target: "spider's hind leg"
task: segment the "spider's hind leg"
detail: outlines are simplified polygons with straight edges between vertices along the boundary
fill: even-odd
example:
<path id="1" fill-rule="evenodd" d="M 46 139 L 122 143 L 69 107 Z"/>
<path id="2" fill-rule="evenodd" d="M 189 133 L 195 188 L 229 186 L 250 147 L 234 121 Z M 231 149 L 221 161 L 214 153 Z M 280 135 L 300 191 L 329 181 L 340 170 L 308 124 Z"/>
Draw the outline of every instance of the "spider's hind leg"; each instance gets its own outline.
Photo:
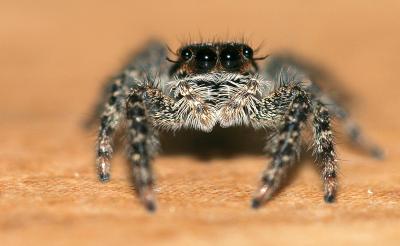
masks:
<path id="1" fill-rule="evenodd" d="M 306 62 L 291 55 L 286 54 L 286 55 L 271 56 L 268 61 L 265 71 L 265 74 L 269 77 L 275 78 L 279 77 L 282 70 L 292 69 L 296 71 L 296 73 L 302 74 L 307 78 L 304 83 L 306 90 L 311 93 L 316 100 L 320 100 L 326 107 L 332 115 L 344 123 L 344 129 L 346 134 L 353 143 L 368 154 L 377 159 L 384 159 L 384 154 L 380 147 L 375 144 L 366 137 L 359 126 L 351 117 L 348 111 L 328 93 L 324 92 L 320 86 L 315 82 L 323 82 L 332 86 L 336 87 L 335 84 L 338 81 L 332 75 L 320 67 Z"/>
<path id="2" fill-rule="evenodd" d="M 113 89 L 114 84 L 112 80 L 110 80 L 102 86 L 101 91 L 101 96 L 93 107 L 93 111 L 92 112 L 88 117 L 83 120 L 83 127 L 87 129 L 91 129 L 99 120 L 101 116 L 105 109 L 107 103 L 106 102 L 112 92 L 112 87 Z"/>
<path id="3" fill-rule="evenodd" d="M 113 146 L 112 148 L 114 134 L 120 123 L 122 119 L 123 115 L 123 105 L 124 97 L 122 87 L 122 78 L 116 78 L 112 84 L 112 90 L 104 107 L 104 110 L 100 118 L 101 123 L 98 135 L 97 144 L 97 154 L 96 162 L 99 178 L 103 182 L 110 180 L 110 163 L 113 151 Z"/>
<path id="4" fill-rule="evenodd" d="M 344 131 L 351 141 L 362 150 L 366 152 L 373 157 L 377 159 L 384 159 L 384 154 L 380 147 L 373 143 L 365 136 L 363 132 L 359 126 L 351 117 L 347 110 L 319 88 L 319 86 L 314 83 L 310 81 L 307 88 L 315 98 L 325 105 L 326 109 L 334 116 L 339 119 L 343 123 L 344 127 Z"/>
<path id="5" fill-rule="evenodd" d="M 334 114 L 342 121 L 343 121 L 344 127 L 346 133 L 349 137 L 352 143 L 359 147 L 373 157 L 379 160 L 380 160 L 384 159 L 385 155 L 383 150 L 377 145 L 375 144 L 365 136 L 359 125 L 353 120 L 352 119 L 347 112 L 343 111 L 344 112 L 340 117 L 338 114 Z M 327 106 L 330 110 L 330 112 L 334 112 L 331 107 Z"/>

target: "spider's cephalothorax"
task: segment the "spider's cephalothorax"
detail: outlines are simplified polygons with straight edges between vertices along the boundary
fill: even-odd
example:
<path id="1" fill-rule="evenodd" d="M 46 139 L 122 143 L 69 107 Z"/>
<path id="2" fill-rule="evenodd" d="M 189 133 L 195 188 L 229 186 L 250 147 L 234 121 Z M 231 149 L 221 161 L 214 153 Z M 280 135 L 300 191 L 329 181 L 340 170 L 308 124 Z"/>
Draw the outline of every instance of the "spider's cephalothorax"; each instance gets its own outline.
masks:
<path id="1" fill-rule="evenodd" d="M 155 210 L 153 191 L 154 182 L 150 162 L 158 151 L 158 130 L 178 130 L 182 128 L 191 128 L 209 132 L 217 125 L 224 127 L 239 125 L 268 129 L 272 134 L 266 143 L 268 152 L 273 159 L 262 174 L 261 184 L 253 199 L 252 206 L 257 207 L 269 199 L 278 188 L 289 167 L 295 163 L 301 148 L 302 131 L 309 121 L 313 132 L 313 152 L 319 165 L 324 186 L 324 198 L 326 202 L 334 202 L 337 188 L 337 172 L 338 166 L 331 126 L 331 116 L 336 117 L 345 123 L 345 128 L 352 141 L 359 145 L 376 157 L 381 157 L 381 153 L 377 147 L 367 142 L 356 125 L 349 117 L 348 113 L 316 84 L 313 78 L 321 80 L 329 78 L 312 67 L 283 56 L 273 56 L 268 59 L 265 68 L 259 71 L 251 47 L 243 43 L 223 42 L 186 45 L 178 50 L 176 62 L 166 58 L 168 53 L 164 46 L 157 42 L 150 42 L 124 69 L 108 83 L 93 118 L 100 118 L 100 125 L 97 143 L 97 163 L 98 173 L 101 181 L 108 181 L 110 177 L 110 161 L 113 150 L 112 145 L 115 131 L 123 125 L 126 137 L 127 157 L 133 168 L 134 177 L 138 194 L 149 210 Z"/>

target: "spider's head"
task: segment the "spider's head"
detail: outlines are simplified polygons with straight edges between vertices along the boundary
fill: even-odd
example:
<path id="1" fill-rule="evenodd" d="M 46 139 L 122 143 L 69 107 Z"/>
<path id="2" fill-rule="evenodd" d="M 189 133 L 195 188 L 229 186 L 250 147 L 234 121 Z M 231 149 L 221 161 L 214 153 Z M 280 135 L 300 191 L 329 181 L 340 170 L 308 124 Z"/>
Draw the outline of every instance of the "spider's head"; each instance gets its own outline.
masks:
<path id="1" fill-rule="evenodd" d="M 252 48 L 246 44 L 242 43 L 229 42 L 223 43 L 202 43 L 186 45 L 180 48 L 176 53 L 178 58 L 171 70 L 171 74 L 196 74 L 214 72 L 232 72 L 244 74 L 257 70 L 257 64 L 254 62 L 259 59 L 253 57 L 254 52 Z"/>

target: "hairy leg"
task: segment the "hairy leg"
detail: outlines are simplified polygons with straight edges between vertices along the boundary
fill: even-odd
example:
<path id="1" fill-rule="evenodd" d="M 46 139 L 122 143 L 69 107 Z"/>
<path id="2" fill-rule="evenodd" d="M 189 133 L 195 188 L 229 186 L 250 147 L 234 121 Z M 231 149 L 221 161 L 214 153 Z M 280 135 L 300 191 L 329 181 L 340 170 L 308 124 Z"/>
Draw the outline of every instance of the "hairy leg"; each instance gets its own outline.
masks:
<path id="1" fill-rule="evenodd" d="M 157 132 L 153 129 L 148 115 L 148 111 L 145 106 L 143 99 L 143 94 L 138 91 L 134 91 L 130 95 L 127 102 L 126 114 L 128 125 L 127 131 L 128 131 L 128 141 L 129 146 L 127 151 L 128 159 L 132 165 L 134 178 L 138 194 L 148 210 L 152 211 L 156 210 L 153 192 L 153 185 L 154 181 L 151 166 L 151 160 L 156 153 L 158 144 Z"/>
<path id="2" fill-rule="evenodd" d="M 112 90 L 100 119 L 101 123 L 98 135 L 97 144 L 97 155 L 96 162 L 99 178 L 102 182 L 108 181 L 110 177 L 110 161 L 112 156 L 113 150 L 112 145 L 113 137 L 114 133 L 118 126 L 123 116 L 122 114 L 123 110 L 123 103 L 124 99 L 122 87 L 122 78 L 118 78 L 113 81 Z"/>
<path id="3" fill-rule="evenodd" d="M 342 120 L 343 120 L 346 133 L 350 138 L 351 141 L 369 154 L 373 157 L 379 160 L 381 160 L 385 158 L 385 156 L 384 152 L 379 146 L 375 144 L 363 134 L 363 132 L 357 123 L 351 119 L 347 114 Z"/>
<path id="4" fill-rule="evenodd" d="M 156 207 L 153 189 L 154 181 L 151 165 L 151 162 L 157 151 L 159 143 L 156 128 L 176 130 L 182 127 L 188 121 L 183 117 L 188 117 L 180 111 L 188 107 L 188 110 L 193 110 L 192 105 L 199 107 L 203 105 L 193 104 L 187 100 L 196 100 L 193 89 L 185 84 L 177 87 L 173 90 L 176 94 L 176 98 L 165 95 L 153 82 L 147 82 L 132 91 L 128 98 L 126 108 L 126 116 L 128 124 L 128 142 L 129 146 L 127 152 L 128 158 L 133 168 L 133 172 L 135 183 L 139 197 L 149 211 L 154 211 Z"/>
<path id="5" fill-rule="evenodd" d="M 143 77 L 145 75 L 161 77 L 165 77 L 168 75 L 169 63 L 164 59 L 167 55 L 167 49 L 161 42 L 154 40 L 149 40 L 146 45 L 142 48 L 141 52 L 135 53 L 122 68 L 122 73 L 118 75 L 124 77 L 123 86 L 127 90 L 136 84 L 135 78 Z M 108 82 L 104 84 L 101 90 L 101 94 L 91 113 L 88 118 L 83 121 L 85 128 L 90 128 L 99 121 L 100 118 L 105 109 L 107 101 L 113 91 L 114 81 L 117 78 L 110 78 Z M 130 74 L 134 71 L 134 75 Z M 126 92 L 125 96 L 127 96 Z"/>
<path id="6" fill-rule="evenodd" d="M 106 100 L 110 97 L 114 83 L 115 78 L 112 79 L 104 84 L 101 91 L 101 95 L 97 102 L 93 108 L 93 110 L 88 117 L 88 118 L 84 119 L 83 124 L 84 128 L 90 129 L 99 121 L 101 116 L 105 109 L 106 104 Z"/>
<path id="7" fill-rule="evenodd" d="M 287 112 L 283 118 L 283 122 L 279 129 L 279 133 L 277 137 L 273 138 L 273 141 L 277 141 L 273 145 L 272 153 L 273 157 L 271 162 L 267 169 L 262 173 L 261 185 L 254 197 L 252 203 L 252 208 L 257 208 L 264 202 L 270 199 L 276 190 L 280 187 L 282 180 L 287 172 L 288 168 L 296 161 L 296 158 L 300 149 L 300 135 L 301 129 L 307 120 L 307 116 L 310 110 L 309 106 L 309 102 L 305 92 L 303 92 L 299 87 L 294 87 L 288 90 L 292 91 L 292 101 Z M 269 97 L 267 101 L 271 103 L 265 107 L 276 105 L 283 98 L 277 97 Z"/>
<path id="8" fill-rule="evenodd" d="M 365 151 L 373 157 L 377 159 L 383 159 L 384 155 L 383 151 L 376 145 L 371 142 L 363 133 L 361 129 L 357 123 L 352 119 L 349 113 L 346 109 L 333 99 L 327 94 L 321 90 L 319 86 L 314 83 L 310 81 L 307 85 L 307 89 L 313 94 L 316 99 L 322 102 L 331 114 L 343 122 L 344 126 L 345 132 L 352 142 L 361 149 Z"/>
<path id="9" fill-rule="evenodd" d="M 328 109 L 324 105 L 317 101 L 313 108 L 313 113 L 314 151 L 314 155 L 316 156 L 317 160 L 320 165 L 322 177 L 324 184 L 324 200 L 327 202 L 334 202 L 337 188 L 337 170 L 338 168 L 336 154 L 334 146 L 334 140 L 330 124 L 330 118 Z"/>
<path id="10" fill-rule="evenodd" d="M 275 80 L 279 80 L 277 77 L 281 76 L 282 71 L 288 70 L 292 70 L 296 73 L 309 78 L 304 81 L 304 85 L 307 91 L 311 93 L 315 98 L 319 100 L 327 107 L 331 114 L 343 122 L 345 131 L 353 143 L 361 149 L 365 151 L 373 157 L 377 159 L 384 159 L 384 152 L 375 144 L 370 141 L 363 133 L 359 126 L 351 117 L 348 111 L 328 94 L 321 89 L 319 85 L 314 82 L 316 81 L 327 82 L 331 87 L 338 81 L 332 75 L 318 66 L 302 61 L 291 55 L 286 54 L 286 55 L 271 57 L 265 70 L 266 75 L 275 79 Z"/>
<path id="11" fill-rule="evenodd" d="M 97 156 L 96 160 L 99 177 L 101 181 L 108 181 L 110 177 L 110 163 L 113 150 L 112 144 L 115 131 L 119 126 L 125 117 L 126 113 L 125 114 L 126 99 L 131 88 L 138 87 L 141 82 L 147 76 L 154 76 L 165 77 L 168 72 L 168 63 L 165 61 L 166 49 L 163 45 L 155 41 L 151 41 L 143 48 L 141 52 L 137 53 L 119 74 L 117 77 L 105 85 L 101 99 L 93 113 L 94 120 L 89 120 L 87 123 L 94 121 L 96 117 L 100 118 L 100 127 L 97 142 Z"/>

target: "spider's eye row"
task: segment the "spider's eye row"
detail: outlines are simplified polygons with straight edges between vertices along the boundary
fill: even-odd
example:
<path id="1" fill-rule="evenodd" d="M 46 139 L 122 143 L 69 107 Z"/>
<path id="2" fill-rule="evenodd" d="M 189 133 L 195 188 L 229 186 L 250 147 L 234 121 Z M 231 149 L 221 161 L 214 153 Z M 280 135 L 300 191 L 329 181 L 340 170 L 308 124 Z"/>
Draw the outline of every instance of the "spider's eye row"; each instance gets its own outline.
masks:
<path id="1" fill-rule="evenodd" d="M 220 56 L 221 65 L 227 69 L 232 70 L 239 69 L 242 64 L 241 58 L 240 56 L 240 52 L 237 48 L 229 46 L 228 46 L 221 51 Z"/>
<path id="2" fill-rule="evenodd" d="M 247 68 L 243 67 L 248 61 L 253 59 L 253 52 L 252 48 L 245 44 L 231 43 L 218 43 L 216 44 L 202 44 L 185 46 L 180 49 L 179 54 L 180 57 L 179 60 L 194 72 L 201 73 L 209 72 L 217 66 L 217 69 L 221 69 L 232 72 L 241 71 Z"/>
<path id="3" fill-rule="evenodd" d="M 188 48 L 184 48 L 181 52 L 181 54 L 180 54 L 182 58 L 186 61 L 190 59 L 191 58 L 193 54 L 191 50 Z"/>
<path id="4" fill-rule="evenodd" d="M 204 71 L 212 69 L 216 64 L 217 60 L 217 54 L 211 49 L 207 47 L 205 48 L 201 48 L 197 50 L 196 55 L 196 68 L 199 70 Z"/>
<path id="5" fill-rule="evenodd" d="M 253 52 L 252 48 L 251 48 L 248 46 L 244 46 L 242 52 L 243 52 L 243 56 L 248 59 L 252 59 L 253 57 Z"/>

